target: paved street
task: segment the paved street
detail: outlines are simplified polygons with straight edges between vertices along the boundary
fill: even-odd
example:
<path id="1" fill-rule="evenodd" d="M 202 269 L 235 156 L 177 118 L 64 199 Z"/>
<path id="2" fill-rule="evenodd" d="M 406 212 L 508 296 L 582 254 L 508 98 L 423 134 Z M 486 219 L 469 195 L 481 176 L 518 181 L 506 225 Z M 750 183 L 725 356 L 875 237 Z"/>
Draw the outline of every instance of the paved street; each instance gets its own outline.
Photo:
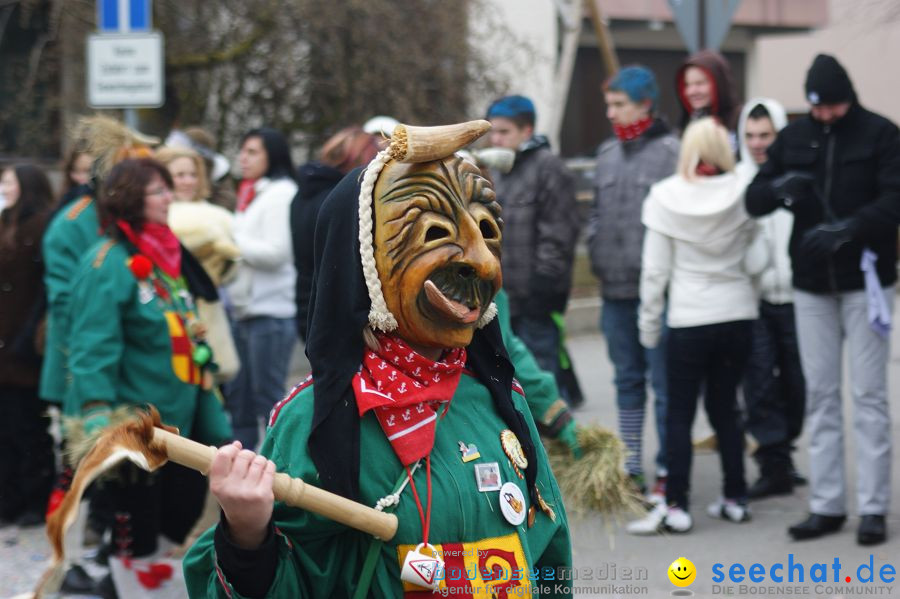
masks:
<path id="1" fill-rule="evenodd" d="M 805 592 L 810 596 L 859 596 L 857 567 L 873 557 L 875 575 L 883 564 L 900 565 L 900 525 L 896 516 L 889 520 L 891 537 L 888 543 L 871 550 L 858 547 L 855 542 L 856 517 L 850 519 L 842 532 L 819 542 L 796 543 L 789 541 L 784 529 L 806 514 L 806 494 L 804 489 L 791 496 L 753 503 L 753 522 L 737 525 L 706 517 L 705 505 L 717 498 L 721 474 L 716 454 L 695 455 L 692 498 L 694 529 L 688 535 L 642 538 L 625 535 L 618 523 L 593 514 L 577 519 L 572 515 L 575 567 L 581 579 L 575 582 L 578 595 L 595 597 L 670 596 L 675 589 L 666 574 L 669 564 L 681 555 L 691 560 L 699 573 L 690 588 L 695 596 L 721 596 L 729 590 L 713 588 L 713 565 L 720 562 L 726 579 L 732 563 L 742 564 L 745 574 L 756 561 L 764 566 L 766 580 L 743 590 L 733 582 L 733 595 L 780 596 Z M 611 371 L 602 337 L 595 333 L 572 334 L 570 348 L 588 400 L 587 405 L 576 413 L 579 420 L 615 427 L 616 417 Z M 0 598 L 28 590 L 38 576 L 49 553 L 41 529 L 0 528 Z M 786 566 L 775 574 L 787 575 L 788 554 L 804 568 L 804 582 L 782 583 L 775 589 L 763 588 L 777 584 L 768 577 L 771 565 L 781 562 Z M 900 336 L 895 329 L 891 370 L 893 414 L 900 415 Z M 900 594 L 900 584 L 881 585 L 873 581 L 863 591 L 876 595 Z M 814 563 L 825 563 L 828 582 L 822 584 L 809 581 Z M 647 426 L 645 460 L 648 470 L 656 447 L 652 427 Z M 846 447 L 851 476 L 849 496 L 853 513 L 853 442 Z M 804 439 L 796 457 L 799 470 L 808 473 Z M 707 435 L 710 429 L 702 415 L 695 424 L 695 438 Z M 595 317 L 588 310 L 573 328 L 582 328 Z M 835 557 L 841 561 L 840 583 L 833 583 Z M 748 474 L 751 481 L 757 475 L 754 467 L 748 463 Z M 294 369 L 298 376 L 303 367 L 298 361 Z M 845 576 L 851 576 L 851 584 L 845 584 Z M 847 593 L 840 587 L 854 587 Z"/>

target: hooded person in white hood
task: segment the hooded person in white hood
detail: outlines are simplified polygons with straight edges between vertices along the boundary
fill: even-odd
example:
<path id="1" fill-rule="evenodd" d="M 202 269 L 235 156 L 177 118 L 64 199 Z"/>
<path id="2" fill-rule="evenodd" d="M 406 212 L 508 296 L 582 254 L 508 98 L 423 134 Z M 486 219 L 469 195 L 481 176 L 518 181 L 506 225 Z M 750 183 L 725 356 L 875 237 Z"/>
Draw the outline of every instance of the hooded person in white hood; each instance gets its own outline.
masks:
<path id="1" fill-rule="evenodd" d="M 666 427 L 669 474 L 665 501 L 642 519 L 629 524 L 628 531 L 634 534 L 651 534 L 663 530 L 686 533 L 692 526 L 688 500 L 692 454 L 691 429 L 701 388 L 705 388 L 704 402 L 707 415 L 716 433 L 724 475 L 723 497 L 708 507 L 709 515 L 735 522 L 749 521 L 743 460 L 743 429 L 735 395 L 749 354 L 752 323 L 758 316 L 758 300 L 752 277 L 762 271 L 769 261 L 764 245 L 754 243 L 759 229 L 743 207 L 744 191 L 750 179 L 749 174 L 736 171 L 726 129 L 710 117 L 697 120 L 688 127 L 683 138 L 677 173 L 653 186 L 644 204 L 642 221 L 646 227 L 642 259 L 639 323 L 641 343 L 648 348 L 658 344 L 666 298 L 669 333 L 667 352 L 667 376 L 669 402 Z"/>
<path id="2" fill-rule="evenodd" d="M 746 428 L 759 444 L 754 456 L 761 476 L 748 490 L 750 500 L 775 495 L 792 493 L 795 484 L 804 484 L 805 480 L 797 474 L 791 458 L 792 444 L 802 431 L 805 402 L 805 382 L 799 354 L 794 315 L 791 263 L 788 248 L 793 226 L 793 214 L 786 210 L 777 210 L 759 220 L 762 236 L 769 248 L 772 260 L 760 278 L 760 317 L 754 324 L 752 348 L 747 368 L 745 386 Z M 745 104 L 739 119 L 740 159 L 737 169 L 752 178 L 767 159 L 766 150 L 787 123 L 786 113 L 781 104 L 769 98 L 755 98 Z"/>

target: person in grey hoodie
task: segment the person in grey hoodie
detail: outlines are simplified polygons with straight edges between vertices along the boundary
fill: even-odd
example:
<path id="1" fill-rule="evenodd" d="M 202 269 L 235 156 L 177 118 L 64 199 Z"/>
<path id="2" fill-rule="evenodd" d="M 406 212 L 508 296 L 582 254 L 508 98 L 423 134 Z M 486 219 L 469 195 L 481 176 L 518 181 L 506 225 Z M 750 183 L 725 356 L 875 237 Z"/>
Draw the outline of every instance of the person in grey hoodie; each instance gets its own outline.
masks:
<path id="1" fill-rule="evenodd" d="M 659 447 L 656 457 L 656 482 L 649 497 L 651 501 L 664 501 L 667 469 L 665 455 L 665 358 L 663 346 L 647 350 L 641 346 L 637 328 L 642 247 L 645 227 L 640 221 L 643 203 L 652 184 L 674 173 L 680 145 L 678 140 L 664 121 L 656 116 L 659 89 L 653 73 L 644 66 L 626 66 L 607 81 L 604 87 L 607 115 L 613 126 L 614 136 L 602 143 L 598 150 L 595 177 L 595 197 L 589 220 L 588 245 L 593 272 L 598 277 L 603 301 L 600 324 L 614 368 L 620 435 L 627 447 L 626 471 L 642 492 L 646 490 L 642 462 L 642 439 L 648 381 L 653 387 L 655 398 L 655 413 Z"/>
<path id="2" fill-rule="evenodd" d="M 660 504 L 644 518 L 629 524 L 628 531 L 633 534 L 651 534 L 664 530 L 686 533 L 693 525 L 688 509 L 692 454 L 691 429 L 702 388 L 705 411 L 717 435 L 724 478 L 721 498 L 708 507 L 708 515 L 734 522 L 749 521 L 743 463 L 743 428 L 737 405 L 737 391 L 749 354 L 752 323 L 758 316 L 758 301 L 752 277 L 762 272 L 768 261 L 765 246 L 758 243 L 758 227 L 744 209 L 743 198 L 749 179 L 736 171 L 726 129 L 709 116 L 690 123 L 683 138 L 677 173 L 654 185 L 644 204 L 642 220 L 647 228 L 643 249 L 638 328 L 643 347 L 657 347 L 663 328 L 664 306 L 670 330 L 666 354 L 668 402 L 666 420 L 668 475 L 665 504 Z"/>
<path id="3" fill-rule="evenodd" d="M 791 276 L 792 272 L 788 247 L 793 226 L 793 215 L 784 209 L 758 219 L 763 239 L 768 244 L 772 260 L 759 279 L 760 317 L 754 324 L 752 347 L 747 369 L 744 388 L 747 430 L 759 444 L 754 454 L 761 475 L 748 490 L 749 500 L 792 492 L 795 485 L 807 482 L 795 470 L 791 456 L 792 445 L 802 431 L 805 401 L 805 382 L 800 359 L 795 322 Z M 786 111 L 776 100 L 756 97 L 745 104 L 739 120 L 740 162 L 736 168 L 751 179 L 767 159 L 766 150 L 787 123 Z"/>

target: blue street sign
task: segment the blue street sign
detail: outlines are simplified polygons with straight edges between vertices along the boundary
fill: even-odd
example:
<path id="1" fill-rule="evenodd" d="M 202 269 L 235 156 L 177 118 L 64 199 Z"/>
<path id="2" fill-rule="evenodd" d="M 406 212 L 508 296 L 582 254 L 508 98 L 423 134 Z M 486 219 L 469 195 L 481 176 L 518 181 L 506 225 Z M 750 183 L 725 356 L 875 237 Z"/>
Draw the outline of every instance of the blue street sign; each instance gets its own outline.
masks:
<path id="1" fill-rule="evenodd" d="M 130 31 L 149 31 L 151 27 L 151 0 L 129 0 L 130 4 Z"/>
<path id="2" fill-rule="evenodd" d="M 99 31 L 106 33 L 135 32 L 144 32 L 152 30 L 152 5 L 151 0 L 97 0 L 97 22 Z"/>

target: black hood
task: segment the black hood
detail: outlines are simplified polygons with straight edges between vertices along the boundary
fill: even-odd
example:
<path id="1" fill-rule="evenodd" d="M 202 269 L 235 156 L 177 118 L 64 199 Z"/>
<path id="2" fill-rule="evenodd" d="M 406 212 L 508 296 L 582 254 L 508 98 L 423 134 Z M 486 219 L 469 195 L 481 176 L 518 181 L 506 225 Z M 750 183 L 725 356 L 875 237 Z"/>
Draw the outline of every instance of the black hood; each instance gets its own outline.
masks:
<path id="1" fill-rule="evenodd" d="M 297 180 L 300 197 L 305 198 L 313 197 L 326 190 L 334 188 L 341 180 L 344 177 L 344 173 L 337 169 L 317 161 L 311 161 L 300 166 L 297 171 Z"/>

